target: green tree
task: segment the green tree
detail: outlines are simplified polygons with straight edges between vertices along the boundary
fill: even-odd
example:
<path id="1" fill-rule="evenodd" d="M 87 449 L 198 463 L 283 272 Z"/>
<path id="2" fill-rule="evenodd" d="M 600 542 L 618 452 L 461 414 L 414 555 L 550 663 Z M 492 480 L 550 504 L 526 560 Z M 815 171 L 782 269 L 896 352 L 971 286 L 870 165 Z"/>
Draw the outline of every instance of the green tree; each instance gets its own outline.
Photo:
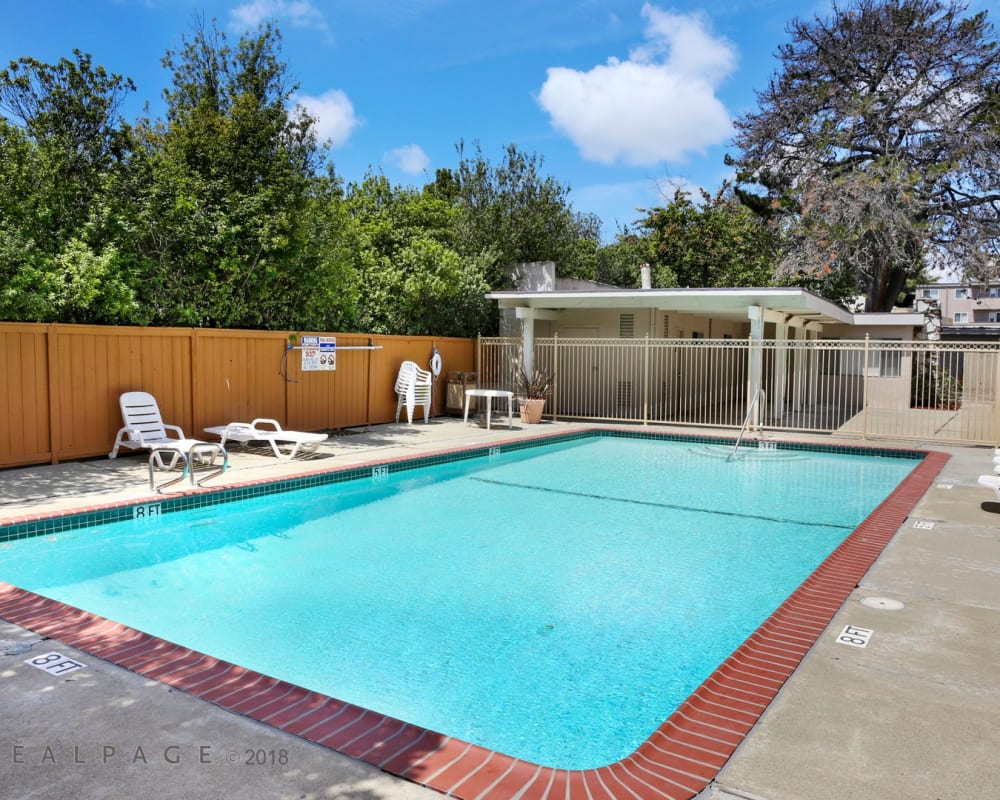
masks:
<path id="1" fill-rule="evenodd" d="M 318 176 L 312 181 L 309 200 L 300 218 L 302 246 L 296 261 L 286 273 L 289 327 L 304 329 L 345 331 L 365 329 L 359 323 L 358 306 L 362 290 L 360 269 L 361 231 L 346 202 L 343 184 L 331 165 L 324 176 Z"/>
<path id="2" fill-rule="evenodd" d="M 790 26 L 791 42 L 779 48 L 780 70 L 759 97 L 760 110 L 738 119 L 735 143 L 742 152 L 737 162 L 745 202 L 767 216 L 780 217 L 790 233 L 782 270 L 800 281 L 811 281 L 832 296 L 865 293 L 868 311 L 890 311 L 907 280 L 919 274 L 929 259 L 974 274 L 991 265 L 995 272 L 1000 227 L 1000 52 L 985 12 L 966 17 L 964 5 L 940 0 L 861 0 L 848 9 L 835 4 L 830 19 L 793 20 Z"/>
<path id="3" fill-rule="evenodd" d="M 35 145 L 46 151 L 50 165 L 62 185 L 63 194 L 58 212 L 70 227 L 89 216 L 89 199 L 100 193 L 105 173 L 127 156 L 131 148 L 128 126 L 123 123 L 118 113 L 122 103 L 135 88 L 131 80 L 117 74 L 108 74 L 103 66 L 93 66 L 91 55 L 73 50 L 74 60 L 63 58 L 53 66 L 31 58 L 20 58 L 0 72 L 0 109 L 10 123 L 20 126 Z"/>
<path id="4" fill-rule="evenodd" d="M 458 212 L 455 205 L 434 192 L 393 186 L 383 174 L 368 173 L 362 182 L 348 187 L 346 203 L 360 230 L 360 267 L 358 319 L 363 329 L 381 333 L 454 336 L 471 336 L 488 328 L 492 304 L 485 297 L 488 287 L 484 276 L 483 259 L 461 255 L 450 245 L 455 237 L 454 217 Z"/>
<path id="5" fill-rule="evenodd" d="M 234 49 L 223 34 L 200 23 L 179 50 L 167 52 L 162 63 L 173 72 L 172 88 L 166 91 L 166 122 L 143 122 L 136 133 L 143 145 L 141 164 L 131 192 L 135 205 L 136 258 L 143 266 L 144 305 L 154 310 L 153 319 L 162 324 L 235 327 L 297 327 L 304 321 L 319 322 L 314 311 L 302 315 L 302 308 L 334 300 L 333 293 L 351 283 L 351 275 L 307 274 L 299 262 L 319 228 L 330 223 L 329 193 L 317 189 L 315 171 L 323 157 L 313 132 L 314 121 L 301 109 L 287 110 L 296 85 L 288 80 L 286 65 L 280 59 L 280 35 L 270 24 L 242 37 Z M 325 260 L 312 251 L 310 267 L 351 268 L 339 259 Z"/>
<path id="6" fill-rule="evenodd" d="M 776 249 L 778 240 L 774 227 L 742 205 L 729 186 L 724 186 L 713 196 L 702 190 L 700 204 L 696 204 L 688 193 L 678 188 L 667 206 L 650 209 L 638 224 L 648 232 L 653 284 L 657 287 L 747 287 L 771 285 L 773 281 Z"/>
<path id="7" fill-rule="evenodd" d="M 600 269 L 622 278 L 635 267 L 631 244 L 600 253 L 597 217 L 573 210 L 566 187 L 543 171 L 541 158 L 510 145 L 497 165 L 479 151 L 467 158 L 460 145 L 458 168 L 441 170 L 423 190 L 396 187 L 377 174 L 345 189 L 315 137 L 313 118 L 291 104 L 296 87 L 280 57 L 281 36 L 275 27 L 265 24 L 233 44 L 215 27 L 196 17 L 195 27 L 162 60 L 171 77 L 164 118 L 125 123 L 117 114 L 133 83 L 96 65 L 80 51 L 52 66 L 25 57 L 0 72 L 0 311 L 5 319 L 284 329 L 361 329 L 391 333 L 470 335 L 495 332 L 497 311 L 484 295 L 492 287 L 508 287 L 514 262 L 555 260 L 561 275 L 594 278 Z"/>
<path id="8" fill-rule="evenodd" d="M 523 152 L 514 144 L 505 147 L 503 162 L 495 165 L 484 156 L 477 142 L 472 157 L 465 155 L 464 144 L 458 144 L 459 166 L 454 172 L 439 171 L 431 190 L 435 195 L 453 199 L 460 211 L 456 219 L 456 248 L 468 258 L 491 252 L 495 255 L 494 264 L 486 278 L 492 288 L 505 288 L 510 285 L 512 265 L 519 262 L 554 261 L 560 275 L 592 278 L 595 272 L 600 223 L 597 216 L 575 212 L 568 198 L 569 189 L 553 177 L 542 174 L 543 160 L 536 154 Z"/>
<path id="9" fill-rule="evenodd" d="M 641 284 L 641 265 L 646 264 L 651 265 L 654 259 L 652 241 L 648 231 L 638 231 L 625 227 L 618 231 L 613 242 L 599 248 L 596 254 L 595 280 L 601 283 L 628 288 L 639 288 Z"/>
<path id="10" fill-rule="evenodd" d="M 105 202 L 112 177 L 127 169 L 131 147 L 131 130 L 117 117 L 120 104 L 133 88 L 131 81 L 93 65 L 90 56 L 74 50 L 74 60 L 62 59 L 53 66 L 28 57 L 19 59 L 0 72 L 0 216 L 0 315 L 3 319 L 77 322 L 130 321 L 136 307 L 125 268 L 107 225 Z"/>

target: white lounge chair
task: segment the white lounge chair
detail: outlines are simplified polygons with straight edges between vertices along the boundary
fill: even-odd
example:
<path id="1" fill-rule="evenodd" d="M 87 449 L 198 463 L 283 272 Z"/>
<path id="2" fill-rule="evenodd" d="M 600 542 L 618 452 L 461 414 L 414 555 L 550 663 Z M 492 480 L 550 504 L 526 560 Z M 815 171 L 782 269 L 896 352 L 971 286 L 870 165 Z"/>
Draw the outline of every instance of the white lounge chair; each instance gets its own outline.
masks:
<path id="1" fill-rule="evenodd" d="M 398 400 L 395 420 L 398 424 L 402 408 L 406 406 L 408 423 L 412 424 L 414 407 L 421 404 L 424 408 L 424 420 L 428 422 L 431 403 L 433 382 L 431 373 L 420 368 L 414 361 L 404 361 L 400 367 L 395 386 L 395 390 L 398 396 Z"/>
<path id="2" fill-rule="evenodd" d="M 328 439 L 328 434 L 296 431 L 283 429 L 279 421 L 268 418 L 258 418 L 249 423 L 233 422 L 225 426 L 206 427 L 206 431 L 220 436 L 222 445 L 230 441 L 244 442 L 253 441 L 265 441 L 269 443 L 276 457 L 280 459 L 291 460 L 297 456 L 315 453 L 319 445 Z"/>
<path id="3" fill-rule="evenodd" d="M 994 475 L 981 475 L 978 480 L 979 485 L 992 489 L 996 497 L 998 502 L 1000 502 L 1000 447 L 994 450 L 993 458 L 994 470 Z"/>
<path id="4" fill-rule="evenodd" d="M 992 475 L 983 475 L 979 477 L 978 482 L 981 485 L 985 487 L 991 488 L 996 496 L 998 502 L 1000 502 L 1000 474 L 994 474 Z"/>
<path id="5" fill-rule="evenodd" d="M 203 464 L 214 465 L 217 457 L 222 455 L 223 465 L 197 482 L 198 486 L 210 478 L 222 473 L 228 466 L 228 456 L 223 445 L 186 437 L 180 426 L 164 424 L 156 399 L 148 392 L 135 391 L 124 393 L 118 398 L 124 425 L 118 432 L 109 459 L 115 459 L 120 448 L 150 450 L 149 465 L 150 488 L 156 488 L 160 491 L 190 475 L 192 485 L 196 483 L 192 458 Z M 153 472 L 154 465 L 160 469 L 173 469 L 179 460 L 184 464 L 181 476 L 155 487 Z M 170 436 L 167 432 L 173 432 L 177 436 Z"/>
<path id="6" fill-rule="evenodd" d="M 118 432 L 113 448 L 109 455 L 110 460 L 116 458 L 120 448 L 154 450 L 161 446 L 182 452 L 187 452 L 193 444 L 203 443 L 198 440 L 187 438 L 180 426 L 164 424 L 156 399 L 147 392 L 133 391 L 124 393 L 120 397 L 119 402 L 124 425 Z M 173 457 L 171 467 L 178 458 Z M 168 432 L 176 434 L 172 437 Z"/>

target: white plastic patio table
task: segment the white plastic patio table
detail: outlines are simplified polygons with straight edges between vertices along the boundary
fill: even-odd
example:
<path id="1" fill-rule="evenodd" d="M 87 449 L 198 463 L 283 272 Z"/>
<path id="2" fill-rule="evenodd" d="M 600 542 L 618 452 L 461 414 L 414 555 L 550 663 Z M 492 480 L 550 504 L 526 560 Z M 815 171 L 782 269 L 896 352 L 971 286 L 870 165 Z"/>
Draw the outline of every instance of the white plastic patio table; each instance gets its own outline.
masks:
<path id="1" fill-rule="evenodd" d="M 467 389 L 465 393 L 464 422 L 467 426 L 471 397 L 479 397 L 486 398 L 487 404 L 487 429 L 491 429 L 491 412 L 492 400 L 495 398 L 506 398 L 507 404 L 508 428 L 512 429 L 512 407 L 513 391 L 478 389 Z"/>

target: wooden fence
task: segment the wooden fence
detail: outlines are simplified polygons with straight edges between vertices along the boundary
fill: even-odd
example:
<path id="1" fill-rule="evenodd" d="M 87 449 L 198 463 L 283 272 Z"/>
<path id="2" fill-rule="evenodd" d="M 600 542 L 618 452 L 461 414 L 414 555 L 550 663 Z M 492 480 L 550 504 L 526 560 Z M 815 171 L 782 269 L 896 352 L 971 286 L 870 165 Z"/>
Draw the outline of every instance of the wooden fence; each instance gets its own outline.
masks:
<path id="1" fill-rule="evenodd" d="M 396 396 L 393 387 L 400 362 L 411 359 L 426 368 L 435 344 L 444 362 L 433 406 L 438 414 L 444 410 L 446 372 L 474 370 L 475 340 L 465 339 L 333 333 L 338 349 L 336 371 L 302 371 L 300 350 L 289 349 L 290 335 L 282 332 L 172 328 L 115 327 L 55 324 L 0 323 L 0 468 L 106 455 L 121 424 L 118 397 L 123 391 L 146 390 L 156 397 L 166 422 L 181 426 L 187 435 L 197 438 L 205 427 L 261 417 L 275 418 L 291 430 L 328 430 L 389 422 L 395 418 Z M 381 349 L 352 351 L 344 348 L 370 345 Z"/>

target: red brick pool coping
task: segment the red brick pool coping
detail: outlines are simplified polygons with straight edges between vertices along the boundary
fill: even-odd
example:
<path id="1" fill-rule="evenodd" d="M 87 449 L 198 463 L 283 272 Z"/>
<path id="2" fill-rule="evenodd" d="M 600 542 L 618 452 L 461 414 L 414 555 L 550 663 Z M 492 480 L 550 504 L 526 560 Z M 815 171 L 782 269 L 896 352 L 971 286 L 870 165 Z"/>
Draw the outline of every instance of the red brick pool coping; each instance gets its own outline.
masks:
<path id="1" fill-rule="evenodd" d="M 620 798 L 687 800 L 705 788 L 724 765 L 839 610 L 949 459 L 947 454 L 929 451 L 904 481 L 868 516 L 737 650 L 628 758 L 601 768 L 572 771 L 542 767 L 355 706 L 166 641 L 93 614 L 0 582 L 0 618 L 239 714 L 371 764 L 387 772 L 465 800 L 556 800 L 616 800 Z M 136 500 L 73 512 L 136 504 Z"/>

